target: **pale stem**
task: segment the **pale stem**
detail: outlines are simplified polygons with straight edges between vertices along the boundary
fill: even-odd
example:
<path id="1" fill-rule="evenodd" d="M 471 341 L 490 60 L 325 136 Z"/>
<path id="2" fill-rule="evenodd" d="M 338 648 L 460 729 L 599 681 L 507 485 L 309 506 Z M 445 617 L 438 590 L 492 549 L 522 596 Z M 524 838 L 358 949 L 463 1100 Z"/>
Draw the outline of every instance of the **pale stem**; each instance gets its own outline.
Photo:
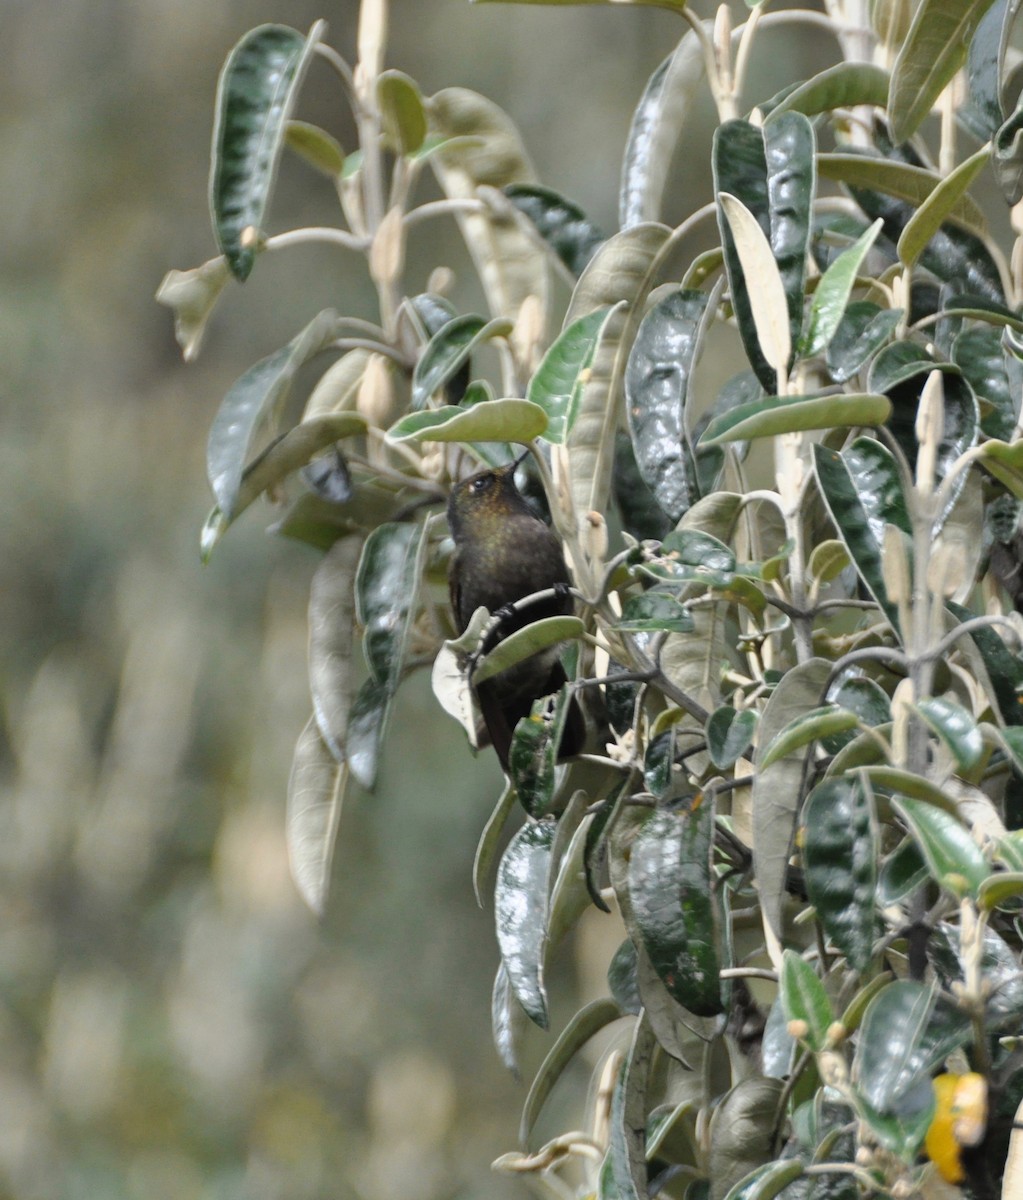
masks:
<path id="1" fill-rule="evenodd" d="M 363 253 L 367 250 L 369 244 L 368 239 L 358 237 L 348 231 L 333 227 L 306 227 L 274 235 L 266 239 L 265 248 L 269 250 L 285 249 L 297 245 L 313 243 L 328 243 L 353 251 Z"/>
<path id="2" fill-rule="evenodd" d="M 473 199 L 448 199 L 428 202 L 415 207 L 406 214 L 404 218 L 405 227 L 409 228 L 423 221 L 434 217 L 461 213 L 475 213 L 482 214 L 486 212 L 486 207 L 481 201 Z"/>

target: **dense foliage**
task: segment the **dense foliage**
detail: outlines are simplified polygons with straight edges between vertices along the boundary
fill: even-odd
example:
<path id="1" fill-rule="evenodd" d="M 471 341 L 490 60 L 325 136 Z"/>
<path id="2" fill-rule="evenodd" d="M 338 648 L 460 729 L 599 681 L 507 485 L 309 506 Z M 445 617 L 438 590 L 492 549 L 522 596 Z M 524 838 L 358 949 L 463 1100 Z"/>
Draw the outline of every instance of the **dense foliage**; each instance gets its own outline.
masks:
<path id="1" fill-rule="evenodd" d="M 548 1027 L 545 966 L 590 904 L 623 921 L 623 942 L 608 967 L 608 996 L 585 1005 L 560 1032 L 530 1089 L 522 1119 L 523 1150 L 498 1162 L 554 1195 L 841 1198 L 872 1194 L 997 1196 L 1023 1085 L 1019 902 L 1023 889 L 1023 721 L 1018 592 L 1023 254 L 1004 254 L 971 190 L 990 163 L 1009 206 L 1023 195 L 1014 4 L 984 0 L 923 0 L 912 16 L 901 3 L 829 5 L 829 12 L 720 9 L 712 23 L 673 0 L 684 34 L 639 98 L 622 164 L 619 230 L 606 238 L 575 204 L 538 184 L 512 121 L 480 94 L 453 87 L 426 98 L 408 75 L 384 68 L 385 0 L 363 0 L 355 70 L 311 32 L 262 25 L 237 44 L 220 76 L 210 201 L 221 255 L 193 271 L 170 273 L 161 289 L 189 358 L 228 277 L 245 281 L 263 255 L 305 241 L 333 242 L 363 257 L 380 299 L 377 322 L 324 311 L 233 385 L 210 427 L 208 466 L 216 503 L 202 534 L 205 555 L 260 494 L 284 506 L 275 530 L 322 550 L 309 602 L 311 718 L 296 747 L 286 818 L 295 879 L 312 908 L 323 910 L 343 794 L 351 781 L 372 789 L 396 691 L 411 672 L 431 665 L 437 699 L 476 737 L 470 682 L 561 643 L 571 683 L 515 731 L 508 786 L 482 836 L 473 872 L 481 895 L 493 873 L 501 965 L 492 1000 L 496 1048 L 514 1068 L 523 1018 Z M 485 613 L 455 640 L 444 584 L 446 533 L 441 507 L 453 481 L 511 460 L 518 445 L 532 452 L 522 479 L 563 540 L 577 599 L 576 614 L 538 621 L 479 656 Z M 486 314 L 455 312 L 442 262 L 421 294 L 405 287 L 405 239 L 420 221 L 458 220 L 489 306 Z M 566 1063 L 612 1022 L 622 1036 L 597 1069 L 592 1129 L 528 1150 L 533 1124 Z M 804 22 L 834 31 L 837 63 L 771 97 L 748 95 L 749 64 L 768 28 Z M 709 87 L 720 119 L 706 158 L 714 199 L 672 228 L 659 219 L 672 154 L 696 95 Z M 336 184 L 344 225 L 267 235 L 266 216 L 285 144 Z M 347 153 L 329 132 L 291 117 L 309 62 L 318 55 L 334 68 L 360 139 Z M 556 740 L 569 689 L 588 707 L 595 752 L 559 766 Z M 295 380 L 333 354 L 298 412 L 288 402 Z M 416 202 L 423 173 L 433 172 L 445 198 Z M 565 312 L 556 305 L 558 278 L 572 286 Z"/>

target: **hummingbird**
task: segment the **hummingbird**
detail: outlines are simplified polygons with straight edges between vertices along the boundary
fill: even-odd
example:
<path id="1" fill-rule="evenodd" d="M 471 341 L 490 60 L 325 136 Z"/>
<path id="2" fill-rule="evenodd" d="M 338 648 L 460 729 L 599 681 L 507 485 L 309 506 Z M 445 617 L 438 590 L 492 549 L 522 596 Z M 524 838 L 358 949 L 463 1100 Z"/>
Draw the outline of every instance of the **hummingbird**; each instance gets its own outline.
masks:
<path id="1" fill-rule="evenodd" d="M 559 539 L 537 515 L 515 485 L 514 474 L 522 457 L 504 466 L 481 471 L 455 485 L 450 494 L 446 513 L 455 546 L 449 569 L 451 605 L 459 632 L 464 632 L 475 610 L 481 606 L 504 620 L 498 625 L 499 641 L 539 618 L 571 614 L 574 605 L 568 589 L 570 579 Z M 530 714 L 534 700 L 558 692 L 567 678 L 556 647 L 550 647 L 484 681 L 475 690 L 490 740 L 507 773 L 509 751 L 517 722 Z M 567 757 L 580 752 L 585 736 L 585 724 L 577 700 L 572 698 L 558 756 Z M 557 593 L 522 612 L 507 609 L 528 595 L 553 588 Z"/>

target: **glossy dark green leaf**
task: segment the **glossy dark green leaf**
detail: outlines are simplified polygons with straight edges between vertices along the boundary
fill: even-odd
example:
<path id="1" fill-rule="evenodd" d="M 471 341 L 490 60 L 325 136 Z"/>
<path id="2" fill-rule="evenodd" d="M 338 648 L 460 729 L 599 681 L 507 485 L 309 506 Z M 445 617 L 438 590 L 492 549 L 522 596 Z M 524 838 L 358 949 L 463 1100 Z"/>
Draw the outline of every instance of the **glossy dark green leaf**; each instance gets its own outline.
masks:
<path id="1" fill-rule="evenodd" d="M 303 899 L 319 917 L 324 914 L 330 879 L 330 873 L 347 771 L 337 760 L 321 737 L 315 718 L 310 718 L 296 744 L 288 785 L 286 820 L 286 837 L 290 869 L 297 888 Z"/>
<path id="2" fill-rule="evenodd" d="M 984 754 L 984 741 L 978 725 L 969 712 L 954 702 L 944 697 L 922 699 L 915 706 L 916 710 L 945 744 L 952 754 L 960 771 L 969 772 L 978 765 Z"/>
<path id="3" fill-rule="evenodd" d="M 425 542 L 426 526 L 407 523 L 388 523 L 374 530 L 366 540 L 356 579 L 357 619 L 364 629 L 364 653 L 374 679 L 393 692 L 397 686 L 404 664 L 405 649 L 410 625 L 415 612 L 419 581 L 417 566 Z"/>
<path id="4" fill-rule="evenodd" d="M 889 602 L 881 565 L 885 524 L 892 524 L 906 532 L 909 525 L 908 511 L 895 459 L 887 449 L 873 439 L 860 438 L 839 455 L 819 444 L 813 445 L 814 465 L 822 498 L 860 576 L 874 598 L 885 612 L 895 629 L 899 628 L 896 607 Z"/>
<path id="5" fill-rule="evenodd" d="M 210 203 L 215 237 L 236 278 L 243 282 L 251 272 L 269 204 L 288 121 L 308 62 L 325 25 L 318 21 L 307 37 L 283 25 L 263 25 L 247 33 L 232 50 L 219 77 L 215 109 L 210 182 Z"/>
<path id="6" fill-rule="evenodd" d="M 914 839 L 907 837 L 884 859 L 878 879 L 878 902 L 883 907 L 894 905 L 904 900 L 929 877 L 927 865 Z"/>
<path id="7" fill-rule="evenodd" d="M 709 296 L 699 291 L 679 291 L 658 302 L 643 318 L 630 353 L 624 377 L 627 418 L 639 471 L 666 513 L 676 522 L 700 495 L 699 484 L 686 418 L 686 402 L 692 376 L 706 332 Z"/>
<path id="8" fill-rule="evenodd" d="M 424 408 L 432 396 L 452 379 L 466 363 L 475 347 L 487 340 L 510 333 L 511 325 L 503 320 L 487 322 L 484 318 L 473 313 L 454 317 L 439 328 L 421 354 L 415 366 L 412 382 L 412 407 L 417 410 Z"/>
<path id="9" fill-rule="evenodd" d="M 701 438 L 701 448 L 732 441 L 779 435 L 783 433 L 840 427 L 874 426 L 884 424 L 891 414 L 891 404 L 887 398 L 880 394 L 863 393 L 827 395 L 818 397 L 771 396 L 748 405 L 740 405 L 710 422 Z"/>
<path id="10" fill-rule="evenodd" d="M 897 144 L 908 140 L 928 114 L 941 93 L 964 64 L 969 43 L 992 0 L 923 0 L 915 11 L 911 27 L 893 66 L 888 109 L 893 139 Z"/>
<path id="11" fill-rule="evenodd" d="M 921 1105 L 920 1083 L 927 1084 L 923 1107 L 932 1101 L 929 1074 L 944 1062 L 947 1055 L 970 1040 L 970 1020 L 950 1003 L 939 998 L 934 989 L 913 981 L 901 980 L 887 984 L 870 1002 L 861 1025 L 854 1063 L 854 1072 L 858 1090 L 871 1109 L 880 1114 L 903 1117 L 909 1122 L 919 1113 Z M 925 1127 L 918 1132 L 922 1139 Z"/>
<path id="12" fill-rule="evenodd" d="M 532 655 L 569 639 L 582 637 L 586 627 L 579 618 L 572 616 L 546 618 L 533 622 L 500 641 L 480 662 L 473 674 L 474 683 L 481 683 Z"/>
<path id="13" fill-rule="evenodd" d="M 776 996 L 768 1013 L 762 1041 L 762 1055 L 763 1073 L 766 1077 L 784 1079 L 791 1074 L 796 1050 L 796 1043 L 786 1028 L 788 1019 L 780 997 Z"/>
<path id="14" fill-rule="evenodd" d="M 907 340 L 899 340 L 885 347 L 872 362 L 868 377 L 868 386 L 880 392 L 890 392 L 903 383 L 927 374 L 937 366 L 935 360 L 921 344 Z"/>
<path id="15" fill-rule="evenodd" d="M 856 775 L 825 779 L 810 793 L 803 815 L 803 861 L 808 894 L 827 935 L 856 971 L 863 972 L 871 961 L 876 925 L 874 911 L 877 874 L 878 835 L 870 799 Z"/>
<path id="16" fill-rule="evenodd" d="M 880 348 L 890 341 L 902 316 L 902 309 L 882 309 L 871 301 L 861 300 L 849 304 L 828 346 L 826 357 L 829 373 L 835 382 L 843 383 L 854 377 Z"/>
<path id="17" fill-rule="evenodd" d="M 529 383 L 527 399 L 542 408 L 549 418 L 544 435 L 545 441 L 556 444 L 564 443 L 575 422 L 585 380 L 597 350 L 602 331 L 613 309 L 602 307 L 578 319 L 562 331 L 547 351 Z"/>
<path id="18" fill-rule="evenodd" d="M 986 436 L 1008 441 L 1012 438 L 1019 413 L 1020 397 L 1023 392 L 1023 364 L 1003 348 L 1001 333 L 995 326 L 974 325 L 959 333 L 952 346 L 952 360 L 961 370 L 978 398 L 992 407 L 981 419 L 981 428 Z"/>
<path id="19" fill-rule="evenodd" d="M 992 872 L 970 831 L 951 814 L 923 801 L 899 795 L 892 801 L 905 818 L 909 828 L 925 858 L 933 878 L 956 895 L 962 895 L 967 891 L 975 897 L 981 885 Z"/>
<path id="20" fill-rule="evenodd" d="M 664 797 L 671 783 L 676 756 L 676 730 L 673 726 L 651 738 L 646 748 L 643 765 L 644 782 L 647 790 L 659 799 Z"/>
<path id="21" fill-rule="evenodd" d="M 232 386 L 225 396 L 211 425 L 207 445 L 207 474 L 218 504 L 227 521 L 234 519 L 244 467 L 257 432 L 275 420 L 286 400 L 295 376 L 300 367 L 325 348 L 337 334 L 337 314 L 329 309 L 321 312 L 287 345 L 249 368 Z"/>
<path id="22" fill-rule="evenodd" d="M 609 963 L 607 975 L 609 989 L 621 1013 L 637 1014 L 642 1007 L 642 1003 L 637 982 L 637 956 L 636 949 L 631 939 L 626 938 L 617 949 Z"/>
<path id="23" fill-rule="evenodd" d="M 737 710 L 727 704 L 716 709 L 709 717 L 706 724 L 707 749 L 713 763 L 720 770 L 727 770 L 734 766 L 737 760 L 747 752 L 756 729 L 758 715 L 754 709 Z"/>
<path id="24" fill-rule="evenodd" d="M 553 819 L 528 821 L 510 842 L 500 862 L 495 893 L 495 911 L 498 942 L 511 989 L 528 1016 L 540 1027 L 546 1029 L 548 1025 L 547 997 L 543 979 L 543 958 L 548 879 L 556 827 Z"/>
<path id="25" fill-rule="evenodd" d="M 1023 974 L 1017 954 L 995 930 L 984 926 L 980 962 L 980 974 L 988 993 L 985 1003 L 985 1018 L 988 1029 L 993 1033 L 1005 1030 L 1017 1031 L 1023 1015 Z M 951 992 L 956 984 L 965 984 L 967 971 L 959 927 L 947 922 L 940 922 L 928 940 L 927 955 L 944 989 Z"/>
<path id="26" fill-rule="evenodd" d="M 764 770 L 787 755 L 825 737 L 841 734 L 856 729 L 859 723 L 857 714 L 829 703 L 800 714 L 778 731 L 769 743 L 761 745 L 758 758 L 758 769 Z"/>
<path id="27" fill-rule="evenodd" d="M 502 960 L 496 973 L 491 1002 L 492 1033 L 495 1047 L 502 1062 L 515 1077 L 519 1077 L 519 1053 L 527 1023 L 526 1014 L 512 990 L 505 965 Z"/>
<path id="28" fill-rule="evenodd" d="M 781 1080 L 751 1077 L 741 1082 L 726 1093 L 715 1110 L 711 1130 L 709 1169 L 711 1181 L 710 1200 L 725 1200 L 731 1189 L 752 1172 L 775 1159 L 774 1138 L 778 1123 L 778 1113 L 784 1086 Z"/>
<path id="29" fill-rule="evenodd" d="M 314 716 L 321 737 L 339 764 L 346 761 L 345 746 L 350 712 L 355 692 L 354 635 L 355 601 L 355 577 L 362 549 L 362 538 L 347 537 L 336 541 L 317 568 L 311 580 L 308 614 L 309 645 L 308 656 L 309 680 Z"/>
<path id="30" fill-rule="evenodd" d="M 862 724 L 874 727 L 886 724 L 891 720 L 890 698 L 879 685 L 867 677 L 854 676 L 839 681 L 829 689 L 827 700 L 856 714 Z M 852 741 L 855 734 L 851 733 L 824 737 L 821 743 L 829 753 L 836 754 L 845 745 Z"/>
<path id="31" fill-rule="evenodd" d="M 972 209 L 963 206 L 968 197 L 962 197 L 947 221 L 929 241 L 919 257 L 920 264 L 940 281 L 959 291 L 967 292 L 1004 305 L 1005 298 L 998 266 L 979 234 L 971 231 L 978 226 L 970 219 L 965 222 L 966 228 L 960 225 L 960 216 L 972 217 Z M 849 190 L 856 202 L 870 220 L 883 219 L 885 237 L 896 244 L 916 211 L 914 204 L 924 203 L 926 196 L 912 203 L 870 189 L 849 184 Z M 886 172 L 893 167 L 897 169 L 897 175 L 884 179 L 894 178 L 893 191 L 907 178 L 911 181 L 919 179 L 922 184 L 937 183 L 937 178 L 926 171 L 899 163 L 863 156 L 860 161 L 869 164 L 872 172 L 880 163 Z M 827 171 L 823 163 L 819 166 L 823 176 Z M 978 228 L 985 229 L 982 218 Z M 907 177 L 905 172 L 917 172 Z"/>
<path id="32" fill-rule="evenodd" d="M 690 811 L 654 811 L 642 827 L 633 845 L 629 868 L 629 892 L 637 925 L 649 958 L 669 994 L 689 1011 L 705 1017 L 722 1012 L 719 977 L 718 937 L 711 884 L 711 859 L 714 824 L 714 806 L 706 797 Z"/>
<path id="33" fill-rule="evenodd" d="M 972 630 L 968 637 L 972 640 L 980 654 L 993 692 L 992 700 L 996 702 L 1002 718 L 1008 726 L 1023 725 L 1023 702 L 1019 689 L 1023 687 L 1023 664 L 1018 657 L 1009 651 L 1001 637 L 992 629 L 980 628 Z M 960 605 L 948 600 L 947 607 L 959 622 L 966 621 L 977 615 Z"/>
<path id="34" fill-rule="evenodd" d="M 631 439 L 624 430 L 619 430 L 616 436 L 613 475 L 614 498 L 621 520 L 623 528 L 638 540 L 659 540 L 673 527 L 673 523 L 660 506 L 654 494 L 641 476 L 635 457 Z"/>
<path id="35" fill-rule="evenodd" d="M 520 212 L 531 221 L 540 235 L 574 276 L 579 277 L 598 247 L 606 240 L 604 234 L 586 216 L 583 210 L 551 189 L 537 185 L 513 184 L 504 189 L 505 194 Z"/>
<path id="36" fill-rule="evenodd" d="M 806 260 L 810 226 L 810 212 L 815 189 L 815 141 L 812 127 L 805 115 L 786 112 L 760 129 L 740 119 L 726 122 L 715 132 L 713 150 L 714 192 L 734 195 L 754 215 L 770 244 L 785 289 L 792 345 L 798 340 L 802 325 Z M 778 381 L 760 346 L 753 318 L 749 282 L 745 280 L 731 228 L 719 207 L 719 223 L 733 307 L 750 364 L 767 391 L 775 392 Z"/>
<path id="37" fill-rule="evenodd" d="M 379 524 L 392 518 L 400 505 L 399 494 L 370 483 L 360 483 L 351 500 L 343 505 L 327 501 L 312 492 L 300 496 L 279 521 L 270 526 L 268 532 L 295 539 L 324 553 L 341 537 L 357 532 L 364 534 Z"/>
<path id="38" fill-rule="evenodd" d="M 780 995 L 788 1020 L 805 1022 L 806 1032 L 799 1038 L 816 1052 L 823 1050 L 827 1044 L 829 1028 L 835 1019 L 831 1004 L 823 985 L 812 966 L 793 950 L 784 950 L 779 982 Z"/>
<path id="39" fill-rule="evenodd" d="M 705 75 L 705 64 L 701 44 L 693 30 L 684 34 L 675 51 L 662 62 L 650 77 L 633 115 L 624 153 L 619 198 L 619 223 L 621 230 L 646 221 L 660 219 L 663 193 L 674 151 Z"/>
<path id="40" fill-rule="evenodd" d="M 999 97 L 1002 27 L 1006 16 L 1007 0 L 996 0 L 981 19 L 969 46 L 967 64 L 968 99 L 960 108 L 959 116 L 981 142 L 991 139 L 1004 119 Z"/>
<path id="41" fill-rule="evenodd" d="M 694 628 L 693 618 L 672 594 L 655 590 L 651 590 L 640 595 L 631 597 L 624 604 L 621 618 L 613 626 L 619 631 L 632 633 L 665 631 L 683 633 L 691 632 Z"/>
<path id="42" fill-rule="evenodd" d="M 799 810 L 801 805 L 804 768 L 808 747 L 803 747 L 765 769 L 756 771 L 753 786 L 753 858 L 763 912 L 773 930 L 781 937 L 781 917 L 787 869 Z M 822 658 L 813 658 L 790 669 L 782 678 L 770 696 L 761 719 L 758 742 L 766 747 L 794 717 L 819 707 L 832 665 Z"/>
<path id="43" fill-rule="evenodd" d="M 840 108 L 868 105 L 886 107 L 889 84 L 889 73 L 882 68 L 869 63 L 849 61 L 827 68 L 788 92 L 778 103 L 768 102 L 770 114 L 769 120 L 773 120 L 783 112 L 794 111 L 810 116 Z"/>
<path id="44" fill-rule="evenodd" d="M 570 698 L 566 689 L 561 689 L 552 708 L 548 707 L 546 698 L 536 701 L 531 715 L 520 720 L 515 728 L 509 753 L 509 775 L 516 789 L 520 802 L 531 817 L 538 818 L 546 814 L 550 807 L 554 792 L 557 749 L 568 713 Z"/>
<path id="45" fill-rule="evenodd" d="M 364 681 L 357 692 L 349 714 L 345 748 L 348 763 L 353 776 L 366 790 L 372 790 L 375 784 L 380 758 L 380 753 L 389 717 L 393 693 L 387 685 L 370 678 Z"/>
<path id="46" fill-rule="evenodd" d="M 609 837 L 622 810 L 626 793 L 626 781 L 622 782 L 602 803 L 587 826 L 584 850 L 584 866 L 586 887 L 593 904 L 603 912 L 611 912 L 601 893 L 602 874 L 607 858 Z M 612 989 L 612 995 L 618 996 L 609 977 L 609 985 Z"/>

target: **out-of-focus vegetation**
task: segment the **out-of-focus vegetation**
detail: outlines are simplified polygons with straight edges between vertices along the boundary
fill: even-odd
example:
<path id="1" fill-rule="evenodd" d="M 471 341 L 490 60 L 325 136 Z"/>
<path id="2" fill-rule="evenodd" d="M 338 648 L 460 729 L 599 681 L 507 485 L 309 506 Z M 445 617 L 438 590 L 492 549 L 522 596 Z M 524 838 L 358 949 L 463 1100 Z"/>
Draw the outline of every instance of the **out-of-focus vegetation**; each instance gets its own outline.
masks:
<path id="1" fill-rule="evenodd" d="M 5 505 L 0 537 L 0 1194 L 14 1198 L 430 1197 L 522 1194 L 489 1172 L 489 1161 L 509 1144 L 508 1116 L 523 1093 L 498 1064 L 489 1041 L 488 992 L 496 957 L 490 913 L 475 909 L 467 866 L 498 784 L 492 762 L 467 770 L 460 733 L 440 715 L 424 684 L 400 700 L 401 757 L 386 764 L 377 795 L 350 806 L 334 871 L 344 880 L 321 927 L 299 901 L 286 870 L 282 808 L 291 749 L 307 714 L 304 601 L 316 556 L 286 542 L 267 543 L 255 512 L 202 570 L 196 535 L 207 506 L 202 453 L 209 419 L 233 378 L 326 303 L 357 311 L 366 284 L 340 255 L 335 265 L 305 249 L 263 266 L 259 289 L 233 289 L 206 338 L 216 352 L 185 368 L 152 292 L 166 269 L 213 253 L 202 210 L 213 88 L 225 52 L 260 20 L 330 21 L 334 44 L 350 45 L 355 4 L 264 0 L 14 3 L 3 6 L 0 145 L 5 213 L 0 300 L 0 469 Z M 583 201 L 597 220 L 615 211 L 617 154 L 593 153 L 596 140 L 624 134 L 641 84 L 675 39 L 666 15 L 472 9 L 460 0 L 396 4 L 390 58 L 429 86 L 479 86 L 516 115 L 544 178 Z M 317 220 L 320 182 L 289 171 L 270 218 L 276 230 Z M 572 122 L 552 123 L 549 80 L 573 78 Z M 322 78 L 312 78 L 302 116 L 318 119 Z"/>

